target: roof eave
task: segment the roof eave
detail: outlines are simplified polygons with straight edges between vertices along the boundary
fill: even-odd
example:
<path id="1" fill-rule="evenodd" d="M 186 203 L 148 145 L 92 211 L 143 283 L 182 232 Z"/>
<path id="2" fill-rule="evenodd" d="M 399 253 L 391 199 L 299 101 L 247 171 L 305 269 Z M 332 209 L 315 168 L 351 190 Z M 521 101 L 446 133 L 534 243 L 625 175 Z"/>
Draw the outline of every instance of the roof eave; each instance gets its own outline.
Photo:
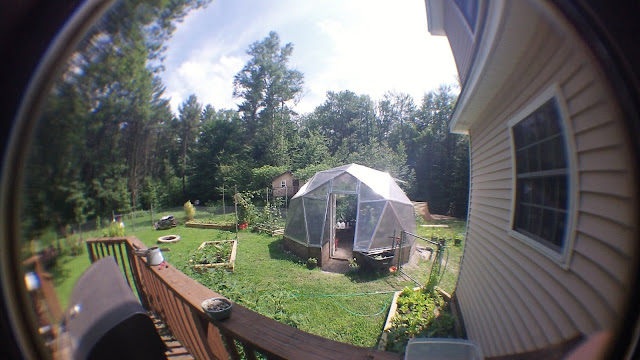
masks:
<path id="1" fill-rule="evenodd" d="M 481 39 L 476 50 L 476 56 L 452 114 L 450 122 L 450 132 L 461 134 L 468 134 L 470 128 L 476 121 L 481 119 L 480 114 L 500 90 L 502 85 L 511 77 L 528 45 L 528 39 L 535 34 L 536 24 L 531 22 L 531 17 L 525 13 L 527 7 L 519 6 L 518 2 L 502 1 L 490 1 Z"/>
<path id="2" fill-rule="evenodd" d="M 444 11 L 443 0 L 425 0 L 425 3 L 427 15 L 427 21 L 428 31 L 433 35 L 442 36 L 446 36 L 446 33 L 444 29 Z"/>

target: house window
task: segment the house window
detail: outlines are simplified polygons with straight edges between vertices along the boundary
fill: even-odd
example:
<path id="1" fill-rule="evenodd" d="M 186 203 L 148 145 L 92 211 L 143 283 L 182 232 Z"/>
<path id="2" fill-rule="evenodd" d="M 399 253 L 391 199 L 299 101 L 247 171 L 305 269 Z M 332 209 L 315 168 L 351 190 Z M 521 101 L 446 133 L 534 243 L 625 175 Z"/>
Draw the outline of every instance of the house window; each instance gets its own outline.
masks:
<path id="1" fill-rule="evenodd" d="M 557 99 L 553 97 L 511 127 L 514 146 L 516 183 L 515 184 L 515 211 L 512 229 L 517 232 L 541 244 L 559 254 L 563 254 L 566 243 L 566 229 L 569 221 L 568 206 L 569 173 L 565 137 L 563 133 L 562 119 Z"/>
<path id="2" fill-rule="evenodd" d="M 281 183 L 281 188 L 287 187 L 286 186 L 286 180 L 282 180 Z"/>

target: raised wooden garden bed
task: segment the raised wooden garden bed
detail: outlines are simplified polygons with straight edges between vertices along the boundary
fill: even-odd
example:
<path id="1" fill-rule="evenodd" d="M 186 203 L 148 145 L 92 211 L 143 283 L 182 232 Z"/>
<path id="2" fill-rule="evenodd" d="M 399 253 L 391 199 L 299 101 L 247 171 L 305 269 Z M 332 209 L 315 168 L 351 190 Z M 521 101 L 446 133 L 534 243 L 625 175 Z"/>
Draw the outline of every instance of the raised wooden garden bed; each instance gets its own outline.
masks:
<path id="1" fill-rule="evenodd" d="M 234 271 L 237 248 L 237 240 L 218 240 L 216 241 L 206 241 L 201 244 L 192 256 L 190 261 L 191 265 L 194 269 L 202 269 L 223 267 L 228 269 L 233 272 Z"/>
<path id="2" fill-rule="evenodd" d="M 186 228 L 187 227 L 203 229 L 215 229 L 229 231 L 234 231 L 235 229 L 235 224 L 222 224 L 202 223 L 198 223 L 191 221 L 185 223 Z"/>

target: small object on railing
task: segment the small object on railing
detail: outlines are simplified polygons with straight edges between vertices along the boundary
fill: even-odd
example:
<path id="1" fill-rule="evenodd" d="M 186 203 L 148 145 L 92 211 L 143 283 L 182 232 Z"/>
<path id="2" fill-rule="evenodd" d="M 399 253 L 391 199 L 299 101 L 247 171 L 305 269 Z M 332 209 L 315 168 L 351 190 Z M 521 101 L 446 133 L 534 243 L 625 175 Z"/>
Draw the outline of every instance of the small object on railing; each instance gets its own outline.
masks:
<path id="1" fill-rule="evenodd" d="M 168 266 L 167 262 L 163 260 L 161 264 L 159 264 L 158 269 L 159 270 L 161 270 L 165 268 L 168 268 Z"/>
<path id="2" fill-rule="evenodd" d="M 230 317 L 232 308 L 232 303 L 228 299 L 220 297 L 215 297 L 204 300 L 201 305 L 203 309 L 212 319 L 217 320 L 222 320 Z"/>
<path id="3" fill-rule="evenodd" d="M 164 261 L 164 257 L 163 257 L 161 249 L 157 247 L 153 247 L 146 249 L 140 249 L 133 251 L 136 256 L 147 257 L 147 263 L 152 266 L 159 265 Z"/>

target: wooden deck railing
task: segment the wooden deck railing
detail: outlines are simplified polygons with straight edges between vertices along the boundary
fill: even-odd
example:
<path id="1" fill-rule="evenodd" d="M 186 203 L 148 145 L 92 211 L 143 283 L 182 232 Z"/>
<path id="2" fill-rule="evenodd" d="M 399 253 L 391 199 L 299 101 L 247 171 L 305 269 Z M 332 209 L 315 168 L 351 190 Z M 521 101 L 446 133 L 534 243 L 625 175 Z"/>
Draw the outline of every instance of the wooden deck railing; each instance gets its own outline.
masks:
<path id="1" fill-rule="evenodd" d="M 205 314 L 200 305 L 203 300 L 220 295 L 198 283 L 169 264 L 168 268 L 161 269 L 147 265 L 146 259 L 132 255 L 135 249 L 143 249 L 147 247 L 135 237 L 105 238 L 87 240 L 87 245 L 91 262 L 106 256 L 115 257 L 130 285 L 132 281 L 143 305 L 162 319 L 176 338 L 197 358 L 202 359 L 214 358 L 219 359 L 256 359 L 258 353 L 270 359 L 296 359 L 303 358 L 307 360 L 324 359 L 400 359 L 402 355 L 360 347 L 338 342 L 307 333 L 280 323 L 234 303 L 231 318 L 220 321 L 214 321 Z"/>

